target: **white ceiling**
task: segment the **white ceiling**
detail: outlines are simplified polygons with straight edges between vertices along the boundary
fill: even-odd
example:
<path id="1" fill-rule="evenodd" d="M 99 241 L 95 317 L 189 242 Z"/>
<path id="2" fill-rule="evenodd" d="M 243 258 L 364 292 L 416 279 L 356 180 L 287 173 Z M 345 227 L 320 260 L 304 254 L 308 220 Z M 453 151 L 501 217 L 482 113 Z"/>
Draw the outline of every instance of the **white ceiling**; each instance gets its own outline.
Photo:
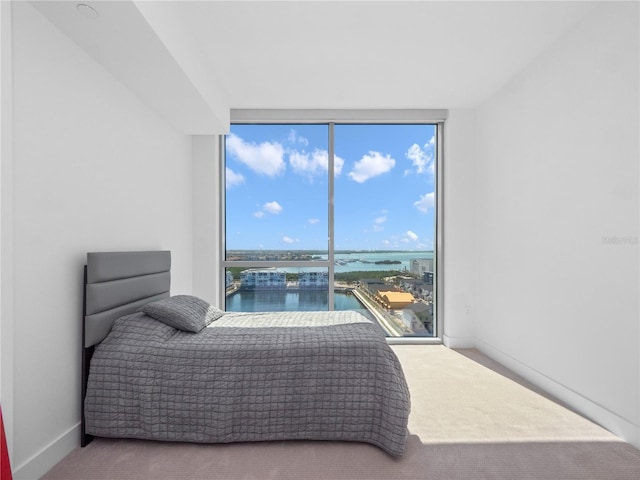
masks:
<path id="1" fill-rule="evenodd" d="M 188 27 L 203 48 L 207 57 L 217 65 L 218 78 L 227 91 L 231 108 L 443 108 L 474 107 L 494 92 L 555 41 L 596 3 L 592 2 L 426 1 L 376 1 L 218 2 L 173 2 L 174 19 Z"/>
<path id="2" fill-rule="evenodd" d="M 226 128 L 229 108 L 474 108 L 485 100 L 557 40 L 599 3 L 590 1 L 400 1 L 135 1 L 117 2 L 82 0 L 31 2 L 44 15 L 138 95 L 186 133 L 207 133 Z M 86 19 L 76 11 L 76 3 L 90 4 L 100 13 L 97 19 Z M 194 105 L 200 102 L 211 115 Z"/>

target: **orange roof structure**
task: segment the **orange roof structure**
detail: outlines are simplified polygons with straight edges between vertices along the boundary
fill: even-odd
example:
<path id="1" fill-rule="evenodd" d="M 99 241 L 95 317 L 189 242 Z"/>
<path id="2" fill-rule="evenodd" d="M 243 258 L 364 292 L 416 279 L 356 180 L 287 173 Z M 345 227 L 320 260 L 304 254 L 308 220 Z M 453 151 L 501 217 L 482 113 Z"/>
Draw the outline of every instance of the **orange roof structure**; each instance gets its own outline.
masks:
<path id="1" fill-rule="evenodd" d="M 379 300 L 383 303 L 386 308 L 395 309 L 401 309 L 414 302 L 414 298 L 412 294 L 407 292 L 389 291 L 379 291 L 377 294 Z"/>

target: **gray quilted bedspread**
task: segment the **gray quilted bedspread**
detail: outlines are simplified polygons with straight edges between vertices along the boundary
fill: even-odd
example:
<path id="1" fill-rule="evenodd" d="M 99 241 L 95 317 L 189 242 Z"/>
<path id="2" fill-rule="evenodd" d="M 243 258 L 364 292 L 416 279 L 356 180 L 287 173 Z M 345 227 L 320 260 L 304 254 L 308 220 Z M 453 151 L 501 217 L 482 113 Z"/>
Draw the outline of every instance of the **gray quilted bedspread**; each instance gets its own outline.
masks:
<path id="1" fill-rule="evenodd" d="M 118 319 L 108 337 L 97 346 L 91 363 L 85 406 L 85 432 L 96 436 L 210 443 L 280 440 L 330 440 L 368 442 L 395 456 L 402 455 L 405 447 L 410 402 L 409 393 L 399 361 L 387 344 L 381 328 L 356 312 L 283 312 L 240 314 L 229 313 L 197 334 L 177 330 L 140 313 Z"/>

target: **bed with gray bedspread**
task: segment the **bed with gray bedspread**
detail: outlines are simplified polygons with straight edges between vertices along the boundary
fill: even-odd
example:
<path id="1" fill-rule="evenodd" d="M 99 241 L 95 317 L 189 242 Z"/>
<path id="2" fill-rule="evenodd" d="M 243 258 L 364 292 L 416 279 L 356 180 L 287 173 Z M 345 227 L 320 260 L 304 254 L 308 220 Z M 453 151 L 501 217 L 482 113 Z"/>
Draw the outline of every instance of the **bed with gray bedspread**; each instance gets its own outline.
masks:
<path id="1" fill-rule="evenodd" d="M 388 345 L 380 327 L 357 312 L 302 312 L 228 313 L 198 333 L 180 331 L 139 312 L 116 320 L 110 333 L 96 348 L 91 363 L 84 407 L 87 433 L 95 436 L 214 443 L 278 440 L 329 440 L 366 442 L 377 446 L 394 456 L 402 456 L 407 436 L 407 423 L 410 407 L 409 393 L 399 361 Z"/>

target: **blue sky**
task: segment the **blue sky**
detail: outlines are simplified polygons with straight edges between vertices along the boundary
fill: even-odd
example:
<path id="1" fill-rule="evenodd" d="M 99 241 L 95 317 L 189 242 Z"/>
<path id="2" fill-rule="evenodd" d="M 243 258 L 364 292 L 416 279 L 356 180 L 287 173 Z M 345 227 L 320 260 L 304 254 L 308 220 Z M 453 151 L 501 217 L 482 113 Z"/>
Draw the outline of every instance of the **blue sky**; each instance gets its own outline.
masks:
<path id="1" fill-rule="evenodd" d="M 285 250 L 327 249 L 328 221 L 328 125 L 233 125 L 226 141 L 226 241 L 228 250 L 248 249 Z M 435 125 L 335 125 L 335 250 L 432 250 L 434 238 L 434 197 Z"/>

